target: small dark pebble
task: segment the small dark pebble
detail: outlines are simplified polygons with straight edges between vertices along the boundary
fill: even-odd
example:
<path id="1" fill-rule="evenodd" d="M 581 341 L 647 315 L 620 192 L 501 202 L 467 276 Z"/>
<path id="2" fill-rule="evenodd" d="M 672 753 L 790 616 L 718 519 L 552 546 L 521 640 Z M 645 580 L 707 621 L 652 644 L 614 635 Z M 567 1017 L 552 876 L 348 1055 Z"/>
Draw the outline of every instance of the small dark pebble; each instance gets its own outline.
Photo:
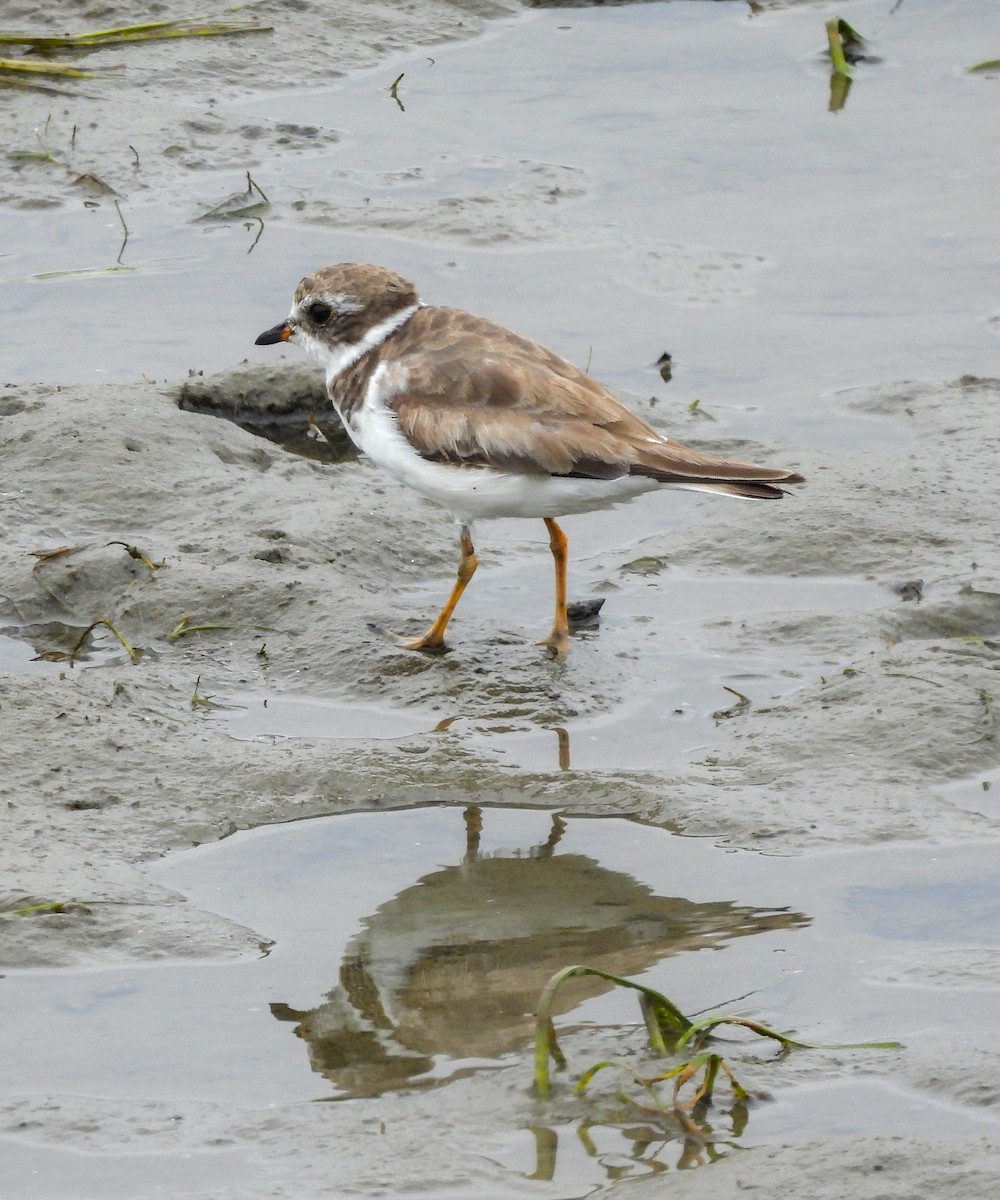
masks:
<path id="1" fill-rule="evenodd" d="M 894 589 L 903 601 L 920 601 L 923 595 L 924 581 L 920 579 L 905 582 L 895 587 Z"/>

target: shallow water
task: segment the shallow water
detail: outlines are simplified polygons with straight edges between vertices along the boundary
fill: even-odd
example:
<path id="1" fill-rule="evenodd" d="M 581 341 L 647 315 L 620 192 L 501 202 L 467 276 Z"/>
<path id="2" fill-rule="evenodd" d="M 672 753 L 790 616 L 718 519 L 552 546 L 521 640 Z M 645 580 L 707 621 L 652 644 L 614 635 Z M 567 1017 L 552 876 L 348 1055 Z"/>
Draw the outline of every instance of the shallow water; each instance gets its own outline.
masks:
<path id="1" fill-rule="evenodd" d="M 35 655 L 31 646 L 23 640 L 5 635 L 0 635 L 0 672 L 14 674 L 24 673 L 45 668 L 35 661 Z"/>
<path id="2" fill-rule="evenodd" d="M 519 809 L 429 809 L 335 817 L 245 832 L 154 864 L 151 877 L 199 906 L 256 929 L 269 942 L 257 961 L 169 963 L 94 971 L 11 971 L 4 982 L 6 1019 L 0 1037 L 7 1087 L 16 1092 L 85 1093 L 108 1100 L 225 1102 L 248 1111 L 284 1103 L 378 1094 L 516 1064 L 528 1086 L 532 1012 L 547 977 L 570 962 L 582 961 L 662 989 L 687 1013 L 717 1006 L 821 1042 L 900 1038 L 910 1055 L 922 1053 L 949 1028 L 988 1024 L 994 996 L 929 976 L 887 983 L 887 965 L 904 972 L 945 946 L 989 949 L 1000 935 L 996 856 L 971 846 L 873 848 L 802 859 L 736 852 L 621 819 L 590 820 Z M 775 1102 L 753 1105 L 745 1131 L 735 1135 L 721 1110 L 711 1117 L 721 1144 L 749 1146 L 822 1135 L 967 1133 L 970 1120 L 995 1133 L 996 1122 L 892 1079 L 892 1051 L 799 1051 L 830 1072 L 827 1082 L 779 1086 Z M 672 1133 L 644 1137 L 631 1112 L 617 1121 L 596 1115 L 579 1127 L 542 1124 L 516 1134 L 499 1129 L 480 1150 L 503 1163 L 515 1179 L 538 1171 L 577 1189 L 675 1164 L 685 1149 Z M 574 1075 L 582 1069 L 576 1037 L 584 1030 L 590 1055 L 639 1018 L 633 996 L 595 980 L 566 987 L 556 1026 L 578 1031 L 565 1043 Z M 767 1056 L 748 1060 L 735 1048 L 727 1052 L 739 1077 L 754 1090 L 770 1089 Z M 843 1074 L 846 1066 L 880 1075 L 859 1081 Z"/>
<path id="3" fill-rule="evenodd" d="M 248 692 L 229 695 L 212 719 L 236 738 L 403 739 L 418 735 L 456 734 L 464 748 L 519 770 L 678 770 L 701 756 L 717 739 L 718 725 L 743 696 L 751 703 L 763 703 L 794 691 L 817 666 L 832 665 L 809 644 L 786 646 L 779 661 L 770 651 L 733 659 L 712 649 L 699 634 L 704 619 L 783 612 L 804 617 L 837 608 L 845 612 L 862 611 L 886 596 L 873 582 L 818 578 L 803 580 L 752 577 L 700 578 L 681 571 L 658 571 L 642 584 L 621 583 L 599 630 L 574 638 L 573 657 L 592 654 L 629 662 L 629 689 L 612 709 L 591 715 L 558 715 L 546 718 L 528 709 L 518 712 L 513 696 L 498 696 L 495 711 L 469 710 L 470 696 L 443 691 L 425 704 L 394 705 L 390 687 L 382 700 L 361 703 L 353 696 L 286 695 Z M 453 654 L 463 654 L 461 629 L 505 619 L 524 604 L 525 622 L 532 620 L 527 603 L 539 601 L 544 563 L 536 561 L 520 568 L 508 566 L 499 582 L 484 576 L 454 623 Z M 403 589 L 398 600 L 401 611 L 432 613 L 445 592 L 443 584 Z M 575 577 L 587 579 L 587 561 L 575 565 Z M 632 654 L 637 638 L 643 640 L 642 656 Z M 539 634 L 545 617 L 536 617 Z M 523 640 L 530 641 L 530 624 Z"/>
<path id="4" fill-rule="evenodd" d="M 415 280 L 429 301 L 471 307 L 538 338 L 613 384 L 639 394 L 665 391 L 652 364 L 665 349 L 676 357 L 671 397 L 700 398 L 725 433 L 731 426 L 775 440 L 846 444 L 864 437 L 814 398 L 830 390 L 868 381 L 983 370 L 997 362 L 995 267 L 989 249 L 1000 173 L 992 143 L 996 90 L 990 79 L 962 74 L 982 53 L 992 0 L 909 0 L 891 17 L 882 0 L 851 5 L 852 18 L 886 62 L 860 68 L 843 112 L 828 113 L 828 74 L 821 61 L 824 10 L 810 7 L 748 19 L 739 4 L 653 4 L 605 10 L 536 11 L 468 43 L 442 46 L 340 80 L 328 90 L 265 95 L 242 104 L 246 115 L 336 128 L 341 141 L 282 162 L 260 161 L 253 169 L 273 202 L 263 236 L 249 255 L 256 226 L 189 224 L 198 202 L 240 187 L 238 169 L 180 174 L 171 188 L 134 198 L 123 274 L 40 279 L 44 273 L 116 267 L 122 229 L 113 208 L 0 213 L 5 252 L 0 307 L 21 333 L 6 355 L 5 379 L 60 381 L 178 377 L 189 367 L 214 369 L 267 352 L 251 347 L 255 332 L 284 313 L 296 278 L 322 262 L 355 258 L 388 262 Z M 386 81 L 403 71 L 404 113 L 388 98 Z"/>

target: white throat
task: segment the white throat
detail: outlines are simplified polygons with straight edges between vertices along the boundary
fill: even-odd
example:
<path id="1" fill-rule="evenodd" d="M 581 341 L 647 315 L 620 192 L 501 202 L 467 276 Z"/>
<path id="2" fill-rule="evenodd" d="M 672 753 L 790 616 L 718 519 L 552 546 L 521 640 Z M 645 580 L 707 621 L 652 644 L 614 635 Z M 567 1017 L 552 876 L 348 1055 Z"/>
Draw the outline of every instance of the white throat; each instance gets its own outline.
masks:
<path id="1" fill-rule="evenodd" d="M 370 328 L 358 342 L 340 344 L 332 346 L 319 339 L 299 332 L 299 338 L 304 349 L 324 367 L 328 385 L 334 381 L 339 375 L 357 362 L 364 354 L 378 346 L 405 323 L 421 306 L 419 302 L 396 312 Z"/>

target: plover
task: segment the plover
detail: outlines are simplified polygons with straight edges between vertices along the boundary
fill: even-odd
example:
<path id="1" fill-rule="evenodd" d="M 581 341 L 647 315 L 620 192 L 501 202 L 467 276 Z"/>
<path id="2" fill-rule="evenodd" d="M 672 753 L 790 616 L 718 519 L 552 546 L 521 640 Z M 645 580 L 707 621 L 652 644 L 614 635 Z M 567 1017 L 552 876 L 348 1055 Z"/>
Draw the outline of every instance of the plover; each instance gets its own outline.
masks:
<path id="1" fill-rule="evenodd" d="M 663 436 L 626 408 L 600 383 L 547 349 L 488 320 L 457 309 L 422 304 L 412 283 L 379 266 L 345 263 L 319 269 L 298 283 L 289 317 L 255 339 L 259 346 L 292 341 L 324 365 L 329 396 L 356 446 L 397 479 L 450 512 L 460 527 L 460 559 L 454 588 L 433 624 L 419 637 L 390 636 L 403 648 L 426 651 L 442 650 L 447 623 L 477 567 L 472 535 L 475 520 L 496 517 L 542 518 L 547 528 L 555 567 L 555 615 L 551 633 L 541 642 L 555 658 L 567 654 L 569 629 L 566 598 L 567 541 L 556 517 L 610 507 L 660 487 L 684 488 L 754 499 L 776 499 L 785 494 L 781 485 L 804 482 L 797 472 L 730 461 L 705 455 Z"/>

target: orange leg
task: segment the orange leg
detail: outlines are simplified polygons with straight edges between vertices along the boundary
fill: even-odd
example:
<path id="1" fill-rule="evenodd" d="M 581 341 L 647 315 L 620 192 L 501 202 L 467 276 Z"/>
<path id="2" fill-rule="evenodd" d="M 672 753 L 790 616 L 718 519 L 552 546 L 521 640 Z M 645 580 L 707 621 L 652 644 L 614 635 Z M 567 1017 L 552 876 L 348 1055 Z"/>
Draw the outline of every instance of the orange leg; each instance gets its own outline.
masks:
<path id="1" fill-rule="evenodd" d="M 444 648 L 444 634 L 449 621 L 464 591 L 474 574 L 478 564 L 473 545 L 469 528 L 462 525 L 460 537 L 460 548 L 461 554 L 455 583 L 448 599 L 434 622 L 421 637 L 405 637 L 397 635 L 390 635 L 396 644 L 405 649 L 436 651 Z"/>
<path id="2" fill-rule="evenodd" d="M 553 625 L 550 635 L 537 644 L 548 647 L 553 658 L 561 658 L 567 656 L 569 645 L 569 623 L 567 611 L 567 540 L 559 525 L 551 518 L 543 518 L 550 535 L 550 546 L 555 566 L 555 613 Z"/>

